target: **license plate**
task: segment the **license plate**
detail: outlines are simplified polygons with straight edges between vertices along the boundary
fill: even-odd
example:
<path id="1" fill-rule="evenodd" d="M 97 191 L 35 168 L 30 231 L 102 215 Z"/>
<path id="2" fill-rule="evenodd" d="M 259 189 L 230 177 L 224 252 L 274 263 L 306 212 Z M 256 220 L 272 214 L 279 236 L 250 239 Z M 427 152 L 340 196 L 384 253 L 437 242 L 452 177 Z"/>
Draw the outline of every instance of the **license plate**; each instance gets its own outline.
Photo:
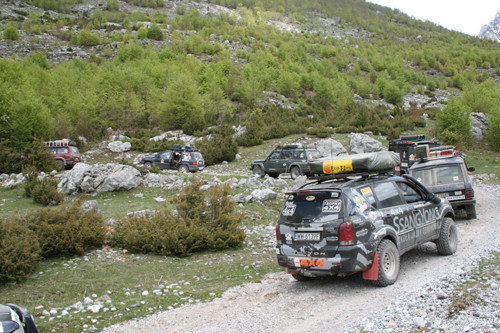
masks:
<path id="1" fill-rule="evenodd" d="M 316 232 L 312 233 L 295 233 L 294 238 L 295 241 L 319 241 L 320 239 L 320 233 Z"/>

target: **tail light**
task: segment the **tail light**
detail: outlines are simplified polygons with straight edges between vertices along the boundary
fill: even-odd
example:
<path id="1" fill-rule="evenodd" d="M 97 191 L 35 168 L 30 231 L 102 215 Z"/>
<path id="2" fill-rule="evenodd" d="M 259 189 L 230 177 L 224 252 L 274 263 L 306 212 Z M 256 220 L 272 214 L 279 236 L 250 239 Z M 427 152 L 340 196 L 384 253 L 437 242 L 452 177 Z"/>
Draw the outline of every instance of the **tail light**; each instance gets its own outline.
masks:
<path id="1" fill-rule="evenodd" d="M 197 165 L 197 161 L 195 159 L 193 162 L 194 167 L 195 166 Z"/>
<path id="2" fill-rule="evenodd" d="M 276 227 L 276 239 L 279 245 L 280 243 L 281 245 L 281 236 L 279 228 L 279 224 L 277 224 Z"/>
<path id="3" fill-rule="evenodd" d="M 474 197 L 474 193 L 473 189 L 468 189 L 470 190 L 466 190 L 466 198 L 469 199 L 473 198 Z"/>
<path id="4" fill-rule="evenodd" d="M 354 230 L 352 222 L 348 221 L 350 222 L 345 222 L 340 226 L 340 230 L 339 245 L 341 246 L 354 245 L 355 243 L 355 239 Z"/>

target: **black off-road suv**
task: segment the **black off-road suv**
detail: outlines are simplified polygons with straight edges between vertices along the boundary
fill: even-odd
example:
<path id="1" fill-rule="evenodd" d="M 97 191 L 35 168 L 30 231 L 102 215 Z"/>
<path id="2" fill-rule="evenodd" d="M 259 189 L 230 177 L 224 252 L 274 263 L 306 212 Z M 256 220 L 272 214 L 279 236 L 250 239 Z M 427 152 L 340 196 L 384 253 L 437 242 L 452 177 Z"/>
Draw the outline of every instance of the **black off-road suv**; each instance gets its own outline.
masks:
<path id="1" fill-rule="evenodd" d="M 477 216 L 475 207 L 476 203 L 474 191 L 470 174 L 476 169 L 472 167 L 468 168 L 463 154 L 455 150 L 450 146 L 430 148 L 428 152 L 412 165 L 409 171 L 412 176 L 424 184 L 427 188 L 438 196 L 447 199 L 451 204 L 456 213 L 461 210 L 465 210 L 468 219 L 476 218 Z"/>
<path id="2" fill-rule="evenodd" d="M 271 177 L 277 178 L 282 173 L 289 173 L 292 179 L 294 179 L 301 175 L 310 176 L 310 161 L 320 158 L 320 154 L 318 150 L 305 148 L 300 145 L 285 145 L 283 146 L 278 146 L 270 153 L 266 159 L 260 160 L 255 160 L 251 162 L 250 170 L 256 175 L 263 177 L 267 174 Z"/>
<path id="3" fill-rule="evenodd" d="M 424 145 L 428 145 L 430 148 L 439 146 L 440 145 L 436 139 L 426 139 L 424 135 L 413 135 L 411 136 L 402 136 L 398 139 L 394 139 L 389 141 L 389 151 L 397 152 L 400 156 L 400 165 L 396 166 L 395 170 L 395 174 L 399 175 L 408 173 L 409 168 L 417 161 L 416 154 L 416 149 L 420 146 Z"/>
<path id="4" fill-rule="evenodd" d="M 426 242 L 435 242 L 438 254 L 449 255 L 455 252 L 457 247 L 457 231 L 454 220 L 454 211 L 447 201 L 436 196 L 411 176 L 406 175 L 402 177 L 380 173 L 375 175 L 363 174 L 345 174 L 326 176 L 303 186 L 294 192 L 289 193 L 278 220 L 276 229 L 277 245 L 276 251 L 278 263 L 298 281 L 304 281 L 314 277 L 339 275 L 343 276 L 358 272 L 363 272 L 363 278 L 379 286 L 386 286 L 394 283 L 398 277 L 400 265 L 400 255 Z"/>
<path id="5" fill-rule="evenodd" d="M 140 163 L 148 167 L 157 166 L 161 169 L 174 169 L 180 172 L 192 172 L 201 171 L 205 168 L 203 156 L 193 145 L 187 146 L 174 145 L 173 147 L 167 150 L 149 157 L 140 158 Z"/>

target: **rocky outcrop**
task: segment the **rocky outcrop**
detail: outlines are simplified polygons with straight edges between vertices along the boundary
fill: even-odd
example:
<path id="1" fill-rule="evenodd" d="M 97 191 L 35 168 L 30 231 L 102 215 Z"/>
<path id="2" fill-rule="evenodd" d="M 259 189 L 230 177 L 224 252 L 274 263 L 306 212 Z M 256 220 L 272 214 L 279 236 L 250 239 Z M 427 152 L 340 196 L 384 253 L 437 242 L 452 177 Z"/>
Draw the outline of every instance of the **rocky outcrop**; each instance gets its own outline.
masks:
<path id="1" fill-rule="evenodd" d="M 108 143 L 108 147 L 112 152 L 119 153 L 129 151 L 131 148 L 131 143 L 129 142 L 115 141 Z"/>
<path id="2" fill-rule="evenodd" d="M 386 150 L 382 144 L 382 143 L 376 140 L 365 134 L 357 133 L 352 133 L 349 135 L 350 141 L 350 149 L 351 153 L 356 154 L 372 152 L 376 152 Z"/>
<path id="3" fill-rule="evenodd" d="M 488 125 L 489 117 L 488 117 L 481 112 L 482 113 L 477 113 L 473 112 L 470 117 L 472 122 L 472 134 L 476 139 L 478 141 L 482 141 L 485 137 L 486 131 L 488 127 Z"/>
<path id="4" fill-rule="evenodd" d="M 315 142 L 314 147 L 319 151 L 321 155 L 325 157 L 329 156 L 333 156 L 332 157 L 347 153 L 347 151 L 343 145 L 339 142 L 333 139 L 329 138 L 330 139 L 322 139 Z"/>
<path id="5" fill-rule="evenodd" d="M 483 39 L 488 39 L 500 42 L 500 10 L 499 10 L 496 15 L 495 17 L 489 24 L 485 25 L 481 28 L 478 36 Z"/>
<path id="6" fill-rule="evenodd" d="M 58 186 L 58 191 L 65 194 L 74 194 L 80 192 L 95 194 L 103 192 L 109 192 L 121 190 L 129 190 L 138 186 L 143 182 L 139 171 L 131 166 L 111 163 L 103 165 L 102 164 L 90 165 L 83 163 L 77 163 L 69 172 L 65 173 L 61 181 Z"/>

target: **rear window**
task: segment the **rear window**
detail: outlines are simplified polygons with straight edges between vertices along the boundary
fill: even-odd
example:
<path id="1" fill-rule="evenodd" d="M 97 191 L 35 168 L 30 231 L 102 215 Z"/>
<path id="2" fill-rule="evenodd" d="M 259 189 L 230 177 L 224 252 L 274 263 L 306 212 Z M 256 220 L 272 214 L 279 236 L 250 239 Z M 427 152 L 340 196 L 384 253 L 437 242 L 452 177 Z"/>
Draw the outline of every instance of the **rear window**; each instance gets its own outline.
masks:
<path id="1" fill-rule="evenodd" d="M 411 171 L 412 176 L 427 186 L 463 183 L 464 181 L 463 174 L 461 171 L 460 165 L 445 165 L 431 168 L 421 169 L 416 169 Z"/>
<path id="2" fill-rule="evenodd" d="M 203 159 L 201 154 L 199 153 L 194 152 L 196 153 L 192 153 L 193 159 L 196 160 L 201 160 Z"/>
<path id="3" fill-rule="evenodd" d="M 339 219 L 342 215 L 342 200 L 339 192 L 329 191 L 304 191 L 299 193 L 290 194 L 281 212 L 281 216 L 290 221 L 295 223 L 308 222 L 313 219 L 317 218 L 322 215 L 328 215 L 328 219 Z"/>

